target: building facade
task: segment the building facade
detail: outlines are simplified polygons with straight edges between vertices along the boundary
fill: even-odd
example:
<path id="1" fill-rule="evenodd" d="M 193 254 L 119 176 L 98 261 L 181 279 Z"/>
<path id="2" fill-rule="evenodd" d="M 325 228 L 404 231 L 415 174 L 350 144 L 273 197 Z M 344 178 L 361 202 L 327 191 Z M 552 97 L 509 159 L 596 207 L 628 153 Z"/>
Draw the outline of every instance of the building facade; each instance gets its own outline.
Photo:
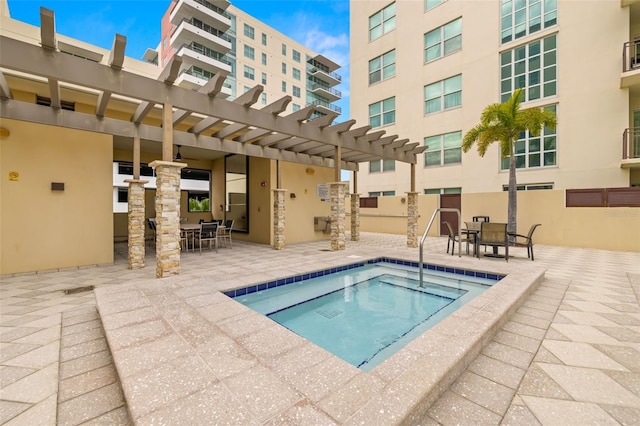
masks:
<path id="1" fill-rule="evenodd" d="M 334 87 L 341 83 L 341 76 L 335 72 L 341 66 L 297 42 L 225 1 L 189 0 L 172 1 L 162 20 L 161 41 L 157 48 L 146 52 L 143 59 L 165 68 L 175 54 L 182 58 L 181 70 L 176 85 L 197 89 L 217 74 L 227 75 L 222 90 L 219 95 L 234 99 L 257 85 L 264 86 L 258 105 L 267 105 L 287 95 L 293 97 L 286 111 L 294 112 L 313 104 L 317 109 L 310 118 L 330 114 L 341 114 L 341 108 L 332 103 L 342 98 L 342 93 Z"/>
<path id="2" fill-rule="evenodd" d="M 494 144 L 482 158 L 473 147 L 468 153 L 461 153 L 461 141 L 465 133 L 479 122 L 484 106 L 506 100 L 516 88 L 523 87 L 526 93 L 522 107 L 544 107 L 556 111 L 559 126 L 553 131 L 545 128 L 537 138 L 523 133 L 516 146 L 517 177 L 519 189 L 572 189 L 640 186 L 640 146 L 634 127 L 640 126 L 640 68 L 635 67 L 640 36 L 640 2 L 633 0 L 618 2 L 581 2 L 557 0 L 499 0 L 476 2 L 453 0 L 397 1 L 351 1 L 351 116 L 361 122 L 368 121 L 372 128 L 405 135 L 413 140 L 422 141 L 429 147 L 417 160 L 416 191 L 429 194 L 477 193 L 503 191 L 508 186 L 508 160 L 501 160 L 498 144 Z M 390 161 L 376 161 L 361 165 L 358 175 L 358 191 L 365 196 L 400 195 L 410 189 L 410 166 Z"/>

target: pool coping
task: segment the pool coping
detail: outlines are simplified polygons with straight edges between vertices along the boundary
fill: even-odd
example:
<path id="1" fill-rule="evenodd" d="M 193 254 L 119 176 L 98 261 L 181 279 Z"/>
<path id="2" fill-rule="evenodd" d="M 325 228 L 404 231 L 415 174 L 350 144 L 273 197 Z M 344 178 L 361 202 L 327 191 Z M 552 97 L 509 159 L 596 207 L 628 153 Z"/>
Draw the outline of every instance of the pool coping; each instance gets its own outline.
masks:
<path id="1" fill-rule="evenodd" d="M 144 424 L 156 422 L 187 421 L 190 404 L 202 405 L 203 395 L 215 392 L 216 398 L 207 400 L 222 422 L 263 423 L 282 416 L 307 424 L 327 419 L 340 424 L 413 424 L 419 422 L 433 402 L 444 392 L 544 278 L 544 269 L 532 264 L 471 260 L 461 267 L 458 258 L 434 256 L 437 264 L 456 268 L 481 270 L 506 277 L 368 372 L 362 371 L 309 342 L 221 293 L 266 281 L 247 277 L 230 277 L 223 281 L 213 274 L 205 274 L 196 279 L 177 276 L 160 280 L 148 280 L 112 288 L 95 288 L 96 301 L 133 423 Z M 335 263 L 336 267 L 383 257 L 415 261 L 411 256 L 363 256 L 356 261 L 347 257 Z M 261 399 L 272 399 L 263 407 L 255 401 L 255 380 L 264 382 L 263 387 L 274 393 Z M 263 278 L 289 277 L 292 270 L 290 266 Z M 220 412 L 225 404 L 235 404 L 231 410 Z M 294 272 L 307 273 L 328 268 L 324 267 Z"/>

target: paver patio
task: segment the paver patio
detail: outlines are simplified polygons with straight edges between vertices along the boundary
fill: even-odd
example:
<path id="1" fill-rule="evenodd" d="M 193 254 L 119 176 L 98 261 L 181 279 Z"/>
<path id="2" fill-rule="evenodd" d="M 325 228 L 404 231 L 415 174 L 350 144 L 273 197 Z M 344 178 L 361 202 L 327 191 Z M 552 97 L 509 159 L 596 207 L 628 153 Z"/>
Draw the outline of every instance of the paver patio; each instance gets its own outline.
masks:
<path id="1" fill-rule="evenodd" d="M 428 411 L 421 424 L 638 424 L 640 415 L 640 253 L 536 245 L 536 265 L 547 267 L 544 281 Z M 148 253 L 146 269 L 128 271 L 125 245 L 117 245 L 115 264 L 0 278 L 0 423 L 5 424 L 128 424 L 136 408 L 125 403 L 92 291 L 64 295 L 63 290 L 87 286 L 110 287 L 153 279 L 155 272 L 152 253 Z M 414 257 L 418 251 L 406 248 L 404 236 L 362 233 L 360 242 L 348 242 L 346 251 L 328 252 L 328 241 L 293 245 L 280 252 L 264 246 L 234 242 L 234 248 L 199 254 L 189 253 L 182 256 L 182 274 L 196 280 L 213 270 L 222 277 L 254 275 L 267 279 L 288 265 L 315 264 L 319 266 L 355 255 Z M 354 395 L 337 396 L 333 404 L 326 400 L 324 409 L 298 405 L 293 412 L 286 404 L 264 405 L 261 416 L 234 408 L 238 402 L 225 400 L 214 384 L 201 391 L 178 389 L 186 401 L 220 407 L 226 413 L 208 413 L 196 419 L 205 424 L 219 418 L 235 424 L 264 423 L 296 424 L 298 418 L 315 419 L 314 424 L 332 424 L 356 419 L 335 404 Z M 425 252 L 427 261 L 436 262 L 444 257 L 445 239 L 428 238 Z M 129 360 L 130 375 L 140 381 L 141 389 L 154 378 L 140 373 L 139 360 Z M 501 260 L 463 257 L 455 261 L 463 267 L 481 267 Z M 381 377 L 353 383 L 351 389 L 384 388 L 385 378 Z M 509 264 L 527 266 L 526 250 L 513 249 Z M 255 365 L 248 379 L 268 379 L 268 370 Z M 242 383 L 244 367 L 224 383 Z M 308 369 L 320 368 L 321 360 L 308 359 Z M 161 400 L 149 407 L 158 415 L 164 407 Z M 252 404 L 270 404 L 249 395 Z M 224 351 L 213 352 L 211 356 L 224 356 Z M 162 365 L 170 376 L 171 364 Z M 160 286 L 157 297 L 164 297 Z M 148 355 L 162 357 L 162 352 Z M 155 280 L 161 287 L 164 280 Z"/>

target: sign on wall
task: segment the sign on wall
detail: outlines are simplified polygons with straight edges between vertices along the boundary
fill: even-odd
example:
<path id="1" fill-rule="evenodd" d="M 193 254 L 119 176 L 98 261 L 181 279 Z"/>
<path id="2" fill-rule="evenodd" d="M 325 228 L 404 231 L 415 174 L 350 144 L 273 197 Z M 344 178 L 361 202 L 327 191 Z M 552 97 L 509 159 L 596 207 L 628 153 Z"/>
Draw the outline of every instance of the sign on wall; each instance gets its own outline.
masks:
<path id="1" fill-rule="evenodd" d="M 316 188 L 317 198 L 321 198 L 321 201 L 330 202 L 330 198 L 329 185 L 327 184 L 317 184 L 317 190 Z"/>

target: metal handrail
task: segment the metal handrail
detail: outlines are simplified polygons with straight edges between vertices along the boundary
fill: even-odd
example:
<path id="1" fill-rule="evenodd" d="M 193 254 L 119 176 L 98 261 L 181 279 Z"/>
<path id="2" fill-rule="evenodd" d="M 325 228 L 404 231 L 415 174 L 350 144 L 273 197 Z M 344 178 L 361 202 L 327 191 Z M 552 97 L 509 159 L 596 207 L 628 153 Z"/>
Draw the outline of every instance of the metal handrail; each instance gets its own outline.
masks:
<path id="1" fill-rule="evenodd" d="M 423 246 L 426 239 L 427 234 L 434 220 L 437 213 L 442 212 L 456 212 L 458 217 L 458 237 L 460 240 L 461 230 L 461 213 L 459 209 L 451 208 L 439 208 L 434 211 L 428 224 L 421 238 L 419 245 L 419 286 L 424 288 L 423 277 Z M 461 244 L 458 244 L 459 257 L 461 257 Z"/>

